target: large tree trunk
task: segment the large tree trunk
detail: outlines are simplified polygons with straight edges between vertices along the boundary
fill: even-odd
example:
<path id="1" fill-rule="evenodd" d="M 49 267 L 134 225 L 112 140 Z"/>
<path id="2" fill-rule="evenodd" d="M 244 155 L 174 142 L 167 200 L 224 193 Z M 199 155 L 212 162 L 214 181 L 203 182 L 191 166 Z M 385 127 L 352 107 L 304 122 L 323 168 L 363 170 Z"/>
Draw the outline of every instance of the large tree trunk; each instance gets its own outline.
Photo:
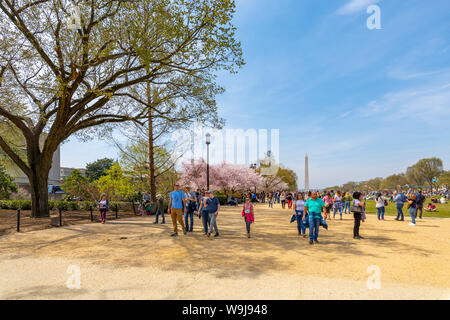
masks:
<path id="1" fill-rule="evenodd" d="M 29 178 L 31 190 L 32 206 L 32 217 L 38 218 L 43 217 L 49 217 L 48 200 L 48 174 L 37 172 L 38 173 L 33 172 L 33 174 Z"/>
<path id="2" fill-rule="evenodd" d="M 153 123 L 151 103 L 151 93 L 150 82 L 147 82 L 147 93 L 148 105 L 149 109 L 148 112 L 148 134 L 149 156 L 149 170 L 150 188 L 150 192 L 152 200 L 155 201 L 156 197 L 156 183 L 155 179 L 154 156 L 154 148 L 153 127 Z"/>
<path id="3" fill-rule="evenodd" d="M 30 171 L 27 175 L 29 180 L 31 192 L 32 204 L 32 217 L 38 218 L 43 217 L 49 217 L 48 202 L 48 176 L 52 164 L 53 154 L 43 154 L 40 149 L 39 136 L 36 137 L 33 137 L 27 147 L 27 155 Z"/>

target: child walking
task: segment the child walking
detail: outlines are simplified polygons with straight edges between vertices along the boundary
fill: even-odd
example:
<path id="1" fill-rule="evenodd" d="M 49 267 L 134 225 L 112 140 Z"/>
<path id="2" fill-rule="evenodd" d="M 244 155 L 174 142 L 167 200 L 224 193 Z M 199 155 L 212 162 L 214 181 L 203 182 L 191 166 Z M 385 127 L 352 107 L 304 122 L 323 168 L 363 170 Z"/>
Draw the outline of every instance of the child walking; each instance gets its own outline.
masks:
<path id="1" fill-rule="evenodd" d="M 102 224 L 105 224 L 106 217 L 106 213 L 108 210 L 109 202 L 106 194 L 102 194 L 99 201 L 98 202 L 98 208 L 100 212 L 101 216 Z"/>
<path id="2" fill-rule="evenodd" d="M 250 238 L 250 227 L 253 222 L 254 224 L 254 207 L 249 198 L 246 198 L 243 207 L 242 215 L 244 218 L 246 225 L 247 233 L 247 237 Z"/>

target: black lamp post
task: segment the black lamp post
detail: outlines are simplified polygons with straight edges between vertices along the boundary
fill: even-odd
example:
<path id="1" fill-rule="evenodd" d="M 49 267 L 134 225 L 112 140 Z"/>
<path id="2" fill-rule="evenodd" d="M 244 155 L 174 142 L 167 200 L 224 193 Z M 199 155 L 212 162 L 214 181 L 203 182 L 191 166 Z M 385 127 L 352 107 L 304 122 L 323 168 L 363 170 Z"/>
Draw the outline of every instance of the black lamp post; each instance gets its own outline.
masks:
<path id="1" fill-rule="evenodd" d="M 257 168 L 257 164 L 256 163 L 252 163 L 250 166 L 250 168 L 254 169 L 256 172 Z M 255 191 L 254 190 L 255 196 L 257 191 L 256 185 L 254 189 Z"/>
<path id="2" fill-rule="evenodd" d="M 210 187 L 209 174 L 209 146 L 211 142 L 211 135 L 208 133 L 206 133 L 206 137 L 207 153 L 207 189 L 208 191 Z"/>

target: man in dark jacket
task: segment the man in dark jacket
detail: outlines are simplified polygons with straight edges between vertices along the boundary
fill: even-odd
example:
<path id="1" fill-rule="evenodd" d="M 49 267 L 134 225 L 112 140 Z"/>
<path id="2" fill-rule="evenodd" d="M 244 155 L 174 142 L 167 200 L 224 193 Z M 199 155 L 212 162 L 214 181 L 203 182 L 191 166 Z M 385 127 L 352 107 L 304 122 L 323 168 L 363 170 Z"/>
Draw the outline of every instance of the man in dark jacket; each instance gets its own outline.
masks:
<path id="1" fill-rule="evenodd" d="M 415 216 L 417 219 L 417 212 L 420 211 L 420 213 L 419 218 L 422 219 L 423 210 L 423 206 L 426 199 L 422 192 L 422 190 L 419 190 L 416 194 L 416 211 Z"/>

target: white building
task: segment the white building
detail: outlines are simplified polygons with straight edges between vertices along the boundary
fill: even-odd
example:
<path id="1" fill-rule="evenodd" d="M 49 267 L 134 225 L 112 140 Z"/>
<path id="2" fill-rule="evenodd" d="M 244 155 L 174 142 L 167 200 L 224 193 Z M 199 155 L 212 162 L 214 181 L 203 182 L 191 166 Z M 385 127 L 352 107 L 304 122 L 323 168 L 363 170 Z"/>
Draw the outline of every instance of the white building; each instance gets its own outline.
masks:
<path id="1" fill-rule="evenodd" d="M 76 170 L 80 171 L 83 176 L 87 175 L 86 174 L 86 169 L 82 168 L 75 168 L 61 167 L 60 170 L 60 178 L 61 182 L 65 181 L 66 178 L 71 175 L 74 170 Z"/>
<path id="2" fill-rule="evenodd" d="M 58 147 L 53 156 L 52 162 L 52 166 L 49 173 L 48 184 L 51 185 L 60 185 L 60 173 L 61 169 L 60 166 L 60 148 Z M 29 186 L 29 181 L 27 176 L 15 165 L 11 165 L 6 168 L 7 173 L 12 176 L 15 180 L 16 184 L 20 186 Z M 6 156 L 0 149 L 0 155 Z"/>

